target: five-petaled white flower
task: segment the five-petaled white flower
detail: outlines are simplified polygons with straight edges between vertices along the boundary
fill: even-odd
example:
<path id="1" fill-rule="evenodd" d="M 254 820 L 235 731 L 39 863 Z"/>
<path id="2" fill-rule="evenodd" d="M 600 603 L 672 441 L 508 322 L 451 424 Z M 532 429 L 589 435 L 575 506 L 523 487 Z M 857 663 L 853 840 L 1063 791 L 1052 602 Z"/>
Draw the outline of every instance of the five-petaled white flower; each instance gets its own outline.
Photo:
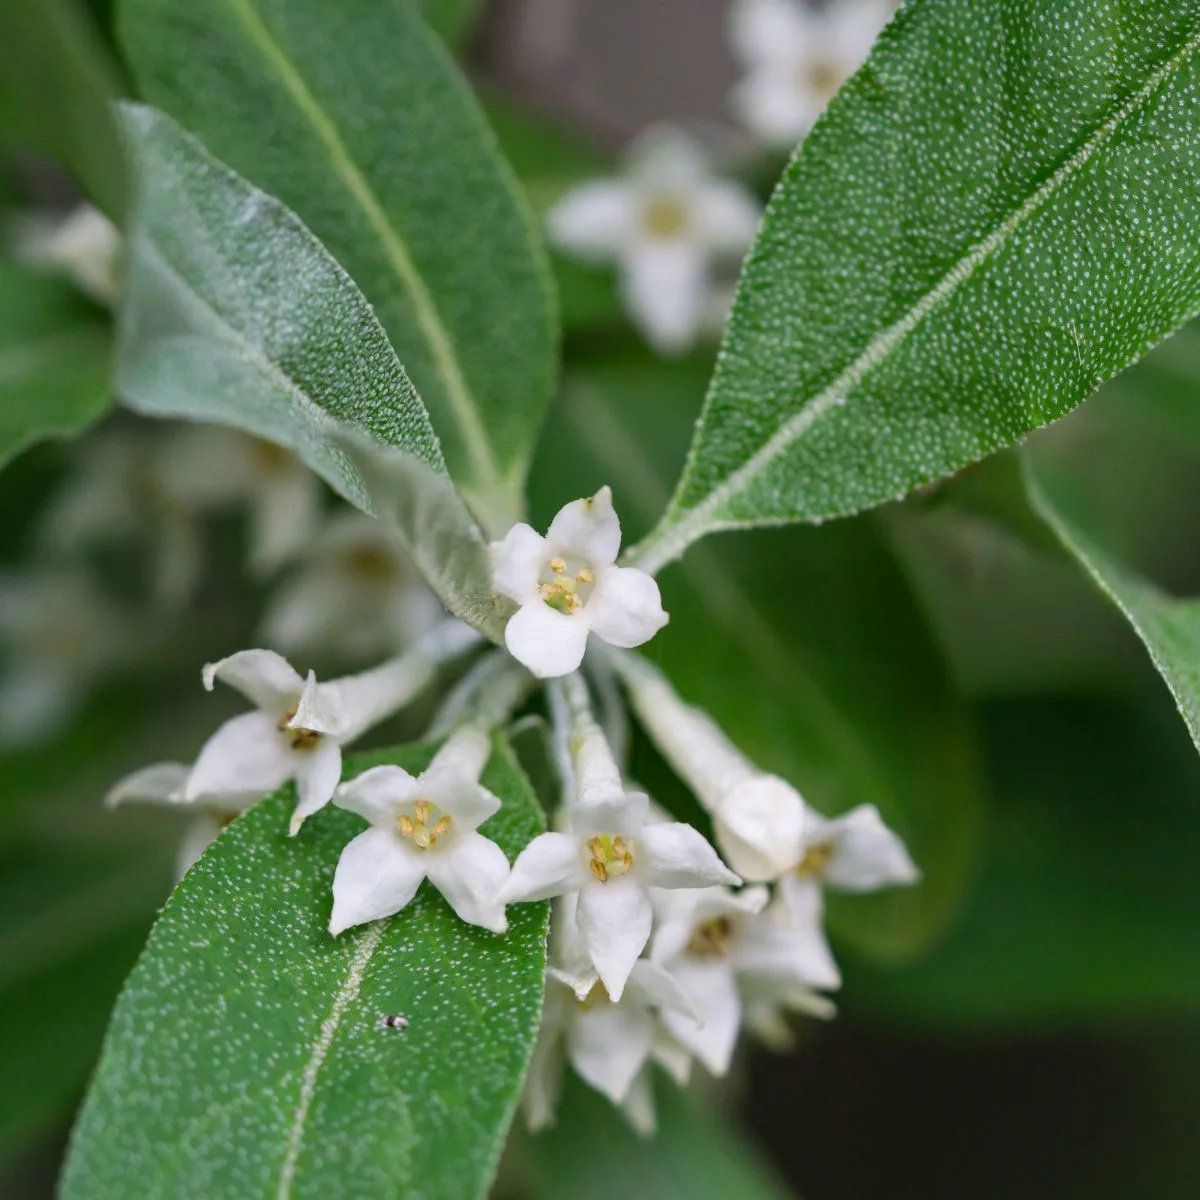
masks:
<path id="1" fill-rule="evenodd" d="M 724 888 L 660 893 L 655 897 L 660 921 L 651 949 L 651 958 L 675 980 L 694 1006 L 695 1016 L 664 1009 L 663 1020 L 672 1035 L 697 1056 L 711 1074 L 722 1075 L 728 1070 L 743 1016 L 742 987 L 753 979 L 807 990 L 838 988 L 841 978 L 822 930 L 819 911 L 800 921 L 776 903 L 767 908 L 767 889 L 758 885 L 735 894 Z"/>
<path id="2" fill-rule="evenodd" d="M 806 134 L 844 82 L 860 66 L 892 8 L 878 0 L 835 0 L 818 8 L 797 0 L 738 0 L 731 14 L 731 38 L 734 51 L 748 71 L 733 93 L 733 104 L 740 117 L 755 134 L 768 144 L 791 147 Z"/>
<path id="3" fill-rule="evenodd" d="M 756 200 L 742 184 L 713 176 L 700 148 L 677 130 L 655 129 L 641 137 L 630 153 L 624 178 L 586 182 L 566 194 L 547 215 L 550 240 L 579 259 L 617 263 L 624 300 L 635 322 L 661 353 L 684 351 L 703 329 L 709 312 L 712 268 L 717 257 L 739 257 L 753 240 L 761 210 Z"/>
<path id="4" fill-rule="evenodd" d="M 504 908 L 495 898 L 510 870 L 502 848 L 476 830 L 500 809 L 501 801 L 478 782 L 492 746 L 486 733 L 469 725 L 454 733 L 418 778 L 395 765 L 372 768 L 336 789 L 335 803 L 367 819 L 372 827 L 352 840 L 342 851 L 333 880 L 333 906 L 329 929 L 333 936 L 352 926 L 393 915 L 407 906 L 426 877 L 438 889 L 461 919 L 500 934 L 508 928 Z"/>
<path id="5" fill-rule="evenodd" d="M 703 806 L 713 815 L 717 844 L 734 869 L 749 882 L 770 882 L 788 873 L 801 861 L 809 821 L 813 818 L 798 791 L 781 778 L 758 770 L 731 742 L 707 713 L 684 702 L 662 673 L 638 655 L 612 655 L 612 661 L 626 682 L 634 707 L 647 731 L 678 775 L 688 783 Z"/>
<path id="6" fill-rule="evenodd" d="M 516 524 L 502 541 L 491 544 L 495 588 L 521 606 L 506 626 L 505 638 L 509 651 L 534 674 L 543 678 L 566 675 L 578 668 L 583 658 L 589 632 L 618 647 L 632 647 L 644 643 L 668 622 L 655 579 L 639 569 L 615 566 L 621 540 L 621 526 L 612 504 L 611 489 L 603 486 L 593 497 L 569 503 L 558 512 L 544 538 L 527 524 Z"/>
<path id="7" fill-rule="evenodd" d="M 574 805 L 566 812 L 571 832 L 550 832 L 533 839 L 520 854 L 498 899 L 504 904 L 578 893 L 578 927 L 590 959 L 611 1000 L 618 1002 L 637 960 L 649 940 L 654 915 L 649 888 L 691 888 L 740 882 L 699 832 L 684 823 L 650 823 L 647 796 L 632 792 L 606 800 Z"/>
<path id="8" fill-rule="evenodd" d="M 900 837 L 886 826 L 874 805 L 862 805 L 838 818 L 827 820 L 810 811 L 802 858 L 795 868 L 780 879 L 780 895 L 799 920 L 807 920 L 813 911 L 820 913 L 822 885 L 849 892 L 869 892 L 890 886 L 911 885 L 919 882 L 920 874 Z"/>

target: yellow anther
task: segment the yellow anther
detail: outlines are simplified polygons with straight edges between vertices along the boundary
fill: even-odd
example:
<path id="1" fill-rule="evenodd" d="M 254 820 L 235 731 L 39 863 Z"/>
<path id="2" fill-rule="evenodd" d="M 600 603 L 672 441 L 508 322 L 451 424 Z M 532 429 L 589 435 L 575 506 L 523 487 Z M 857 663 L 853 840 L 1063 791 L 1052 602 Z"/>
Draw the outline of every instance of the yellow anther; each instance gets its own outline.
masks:
<path id="1" fill-rule="evenodd" d="M 680 235 L 685 231 L 689 223 L 688 208 L 680 198 L 673 196 L 659 196 L 650 200 L 642 210 L 642 225 L 645 232 L 656 238 L 668 238 Z"/>
<path id="2" fill-rule="evenodd" d="M 305 728 L 291 728 L 289 722 L 296 716 L 298 705 L 287 712 L 280 718 L 277 727 L 290 741 L 293 748 L 305 750 L 313 748 L 320 741 L 321 735 L 318 731 Z"/>
<path id="3" fill-rule="evenodd" d="M 446 813 L 439 816 L 430 827 L 431 818 L 438 810 L 428 799 L 420 799 L 413 804 L 413 817 L 402 814 L 396 818 L 396 829 L 401 836 L 410 839 L 418 849 L 427 850 L 435 848 L 438 840 L 446 835 L 452 829 L 452 817 Z"/>
<path id="4" fill-rule="evenodd" d="M 701 958 L 710 958 L 725 957 L 728 952 L 729 944 L 733 931 L 733 924 L 729 917 L 723 916 L 708 921 L 696 928 L 686 948 L 686 952 L 692 957 Z"/>
<path id="5" fill-rule="evenodd" d="M 590 568 L 582 568 L 576 573 L 575 580 L 579 583 L 590 584 L 594 583 L 594 574 Z"/>
<path id="6" fill-rule="evenodd" d="M 562 613 L 572 615 L 582 611 L 586 596 L 578 594 L 580 587 L 590 587 L 594 582 L 594 573 L 589 566 L 575 566 L 562 557 L 549 559 L 546 566 L 553 578 L 539 583 L 538 590 L 540 597 L 547 605 Z"/>
<path id="7" fill-rule="evenodd" d="M 803 858 L 795 870 L 802 877 L 821 877 L 825 875 L 829 864 L 834 854 L 835 848 L 832 843 L 821 843 L 808 847 Z"/>
<path id="8" fill-rule="evenodd" d="M 826 100 L 831 99 L 836 93 L 844 80 L 844 74 L 835 63 L 824 59 L 816 59 L 803 64 L 801 71 L 802 77 L 814 94 Z"/>
<path id="9" fill-rule="evenodd" d="M 564 559 L 556 557 L 550 560 L 548 564 L 550 571 L 557 577 L 561 577 L 565 575 L 567 570 L 567 566 Z"/>
<path id="10" fill-rule="evenodd" d="M 610 879 L 627 873 L 634 866 L 634 859 L 631 851 L 625 840 L 619 836 L 615 838 L 608 835 L 596 835 L 586 843 L 590 855 L 589 868 L 598 881 L 605 883 Z"/>

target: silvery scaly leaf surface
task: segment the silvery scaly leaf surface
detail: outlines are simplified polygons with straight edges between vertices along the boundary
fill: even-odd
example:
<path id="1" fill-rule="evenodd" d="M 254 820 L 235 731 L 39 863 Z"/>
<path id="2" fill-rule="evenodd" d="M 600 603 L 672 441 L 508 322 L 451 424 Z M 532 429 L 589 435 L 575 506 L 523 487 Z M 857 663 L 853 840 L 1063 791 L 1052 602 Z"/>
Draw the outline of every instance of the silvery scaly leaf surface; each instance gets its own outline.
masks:
<path id="1" fill-rule="evenodd" d="M 224 422 L 288 447 L 348 500 L 389 520 L 447 607 L 480 629 L 496 622 L 485 550 L 480 533 L 451 486 L 428 415 L 363 295 L 294 214 L 218 162 L 169 118 L 146 107 L 129 105 L 121 110 L 139 185 L 137 217 L 129 239 L 126 292 L 120 325 L 116 388 L 125 404 L 145 414 Z M 409 520 L 432 509 L 437 519 Z M 386 452 L 386 469 L 374 464 Z M 353 459 L 372 477 L 369 483 Z"/>
<path id="2" fill-rule="evenodd" d="M 1064 414 L 1200 307 L 1200 123 L 1196 119 L 1200 9 L 1171 0 L 1137 4 L 1081 0 L 1048 5 L 1029 0 L 914 0 L 900 12 L 793 159 L 774 195 L 746 268 L 687 467 L 663 521 L 629 560 L 653 572 L 712 530 L 831 518 L 877 505 L 957 470 Z"/>
<path id="3" fill-rule="evenodd" d="M 552 385 L 556 335 L 549 273 L 535 226 L 471 94 L 441 43 L 426 30 L 409 5 L 358 0 L 332 5 L 322 0 L 124 0 L 121 37 L 144 96 L 200 136 L 214 154 L 293 209 L 352 275 L 373 307 L 433 417 L 452 475 L 496 537 L 518 516 L 526 462 Z"/>
<path id="4" fill-rule="evenodd" d="M 34 442 L 48 436 L 62 436 L 81 432 L 107 409 L 109 402 L 110 335 L 99 315 L 63 280 L 39 276 L 27 270 L 5 265 L 0 266 L 0 388 L 4 394 L 0 412 L 0 464 Z"/>
<path id="5" fill-rule="evenodd" d="M 400 915 L 333 938 L 327 934 L 334 868 L 342 848 L 365 824 L 352 813 L 330 809 L 308 823 L 299 842 L 286 836 L 293 797 L 283 794 L 261 804 L 222 833 L 172 895 L 116 1007 L 102 1059 L 76 1130 L 61 1192 L 67 1198 L 127 1197 L 132 1178 L 141 1194 L 160 1196 L 422 1196 L 458 1200 L 485 1195 L 518 1095 L 542 1003 L 547 905 L 522 906 L 503 938 L 463 923 L 428 885 Z M 502 810 L 482 827 L 511 856 L 543 827 L 537 802 L 510 755 L 498 749 L 482 779 L 503 801 Z M 358 759 L 348 774 L 388 760 L 420 772 L 433 755 L 428 746 Z M 382 1024 L 385 1016 L 404 1016 L 403 1032 Z"/>

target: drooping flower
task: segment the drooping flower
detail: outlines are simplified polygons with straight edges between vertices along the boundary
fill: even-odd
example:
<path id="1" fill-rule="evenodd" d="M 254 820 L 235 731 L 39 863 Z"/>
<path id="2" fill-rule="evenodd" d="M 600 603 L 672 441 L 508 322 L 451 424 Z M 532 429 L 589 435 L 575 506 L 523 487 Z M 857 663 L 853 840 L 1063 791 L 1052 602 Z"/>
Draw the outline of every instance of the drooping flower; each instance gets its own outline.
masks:
<path id="1" fill-rule="evenodd" d="M 502 541 L 491 544 L 491 552 L 496 590 L 521 606 L 506 625 L 505 638 L 509 651 L 534 674 L 542 678 L 562 676 L 576 670 L 582 661 L 589 632 L 612 645 L 631 648 L 647 641 L 668 622 L 656 581 L 642 570 L 615 565 L 621 541 L 621 526 L 612 504 L 611 488 L 603 487 L 593 497 L 569 503 L 558 512 L 544 538 L 526 523 L 514 526 Z"/>
<path id="2" fill-rule="evenodd" d="M 822 886 L 850 892 L 869 892 L 892 886 L 912 885 L 919 881 L 920 875 L 901 838 L 886 826 L 874 805 L 862 805 L 831 821 L 811 814 L 804 842 L 804 853 L 798 865 L 780 880 L 780 895 L 798 918 L 804 920 L 813 909 L 820 911 Z"/>
<path id="3" fill-rule="evenodd" d="M 617 264 L 625 305 L 650 342 L 662 353 L 679 353 L 687 348 L 704 326 L 709 309 L 714 262 L 723 257 L 740 257 L 753 239 L 761 210 L 755 198 L 742 184 L 713 176 L 701 148 L 677 130 L 657 129 L 646 134 L 632 147 L 623 177 L 586 183 L 567 193 L 547 215 L 549 238 L 567 252 L 584 260 Z"/>
<path id="4" fill-rule="evenodd" d="M 841 979 L 821 927 L 819 914 L 802 922 L 777 903 L 767 907 L 767 888 L 754 886 L 736 894 L 724 888 L 662 893 L 656 897 L 660 922 L 651 947 L 651 961 L 659 964 L 679 985 L 695 1007 L 695 1015 L 664 1011 L 663 1020 L 670 1032 L 716 1076 L 727 1072 L 743 1019 L 743 988 L 756 981 L 808 990 L 837 988 Z"/>
<path id="5" fill-rule="evenodd" d="M 236 814 L 294 779 L 299 798 L 291 823 L 291 833 L 298 832 L 304 820 L 330 800 L 341 776 L 342 748 L 406 704 L 428 683 L 437 664 L 479 644 L 479 636 L 457 621 L 448 621 L 412 650 L 368 672 L 318 684 L 313 672 L 304 680 L 281 655 L 265 649 L 245 650 L 204 668 L 204 684 L 210 691 L 218 678 L 240 691 L 255 703 L 256 710 L 228 720 L 207 741 L 181 784 L 177 764 L 161 764 L 135 773 L 117 785 L 111 794 L 118 799 L 139 799 L 194 806 L 211 811 Z"/>
<path id="6" fill-rule="evenodd" d="M 808 131 L 849 76 L 860 66 L 893 7 L 878 0 L 834 0 L 817 8 L 800 0 L 736 0 L 731 15 L 731 39 L 734 52 L 748 72 L 733 92 L 733 106 L 748 128 L 767 144 L 785 147 L 794 146 Z"/>
<path id="7" fill-rule="evenodd" d="M 120 287 L 122 240 L 119 232 L 110 220 L 91 204 L 82 203 L 64 217 L 48 216 L 42 213 L 28 214 L 15 220 L 13 231 L 13 252 L 17 258 L 33 267 L 66 276 L 88 295 L 102 304 L 111 306 L 117 301 Z"/>
<path id="8" fill-rule="evenodd" d="M 614 655 L 611 659 L 626 682 L 635 711 L 664 756 L 713 817 L 718 846 L 736 871 L 750 882 L 770 882 L 793 870 L 802 858 L 809 823 L 813 816 L 796 789 L 779 777 L 761 771 L 743 755 L 705 712 L 684 702 L 663 675 L 643 658 L 633 655 Z"/>
<path id="9" fill-rule="evenodd" d="M 332 518 L 312 537 L 295 572 L 274 590 L 262 623 L 263 640 L 287 653 L 319 650 L 362 662 L 383 654 L 394 654 L 421 637 L 442 619 L 442 606 L 389 536 L 382 521 L 346 511 Z"/>
<path id="10" fill-rule="evenodd" d="M 430 880 L 462 920 L 502 934 L 508 928 L 503 905 L 494 899 L 510 872 L 506 856 L 498 845 L 478 832 L 478 827 L 500 809 L 501 801 L 478 782 L 492 747 L 487 734 L 474 727 L 465 727 L 451 736 L 422 775 L 414 777 L 398 766 L 378 766 L 338 787 L 334 803 L 365 818 L 373 826 L 345 846 L 335 871 L 330 932 L 335 936 L 347 928 L 394 914 L 406 907 L 425 878 Z"/>

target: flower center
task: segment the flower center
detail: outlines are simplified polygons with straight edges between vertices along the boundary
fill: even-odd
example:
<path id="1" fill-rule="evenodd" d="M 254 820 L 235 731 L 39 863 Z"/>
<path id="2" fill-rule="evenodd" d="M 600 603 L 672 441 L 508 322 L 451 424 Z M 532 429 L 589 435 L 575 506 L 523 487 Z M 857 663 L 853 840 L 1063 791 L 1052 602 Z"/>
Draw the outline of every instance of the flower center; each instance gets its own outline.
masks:
<path id="1" fill-rule="evenodd" d="M 597 835 L 588 840 L 587 846 L 590 856 L 589 867 L 594 877 L 602 883 L 626 873 L 632 869 L 634 860 L 628 843 L 621 836 Z"/>
<path id="2" fill-rule="evenodd" d="M 257 438 L 251 438 L 251 454 L 256 465 L 266 474 L 281 474 L 290 468 L 293 462 L 293 457 L 289 451 L 271 442 Z"/>
<path id="3" fill-rule="evenodd" d="M 801 85 L 824 102 L 828 102 L 836 94 L 844 80 L 843 72 L 836 63 L 828 59 L 817 58 L 803 60 L 797 67 Z"/>
<path id="4" fill-rule="evenodd" d="M 721 916 L 703 923 L 696 928 L 686 948 L 686 952 L 689 956 L 702 959 L 721 958 L 727 955 L 734 925 L 728 916 Z"/>
<path id="5" fill-rule="evenodd" d="M 362 547 L 349 552 L 346 557 L 346 565 L 350 574 L 370 583 L 389 583 L 395 581 L 398 575 L 395 563 L 384 551 L 374 548 Z"/>
<path id="6" fill-rule="evenodd" d="M 661 195 L 648 200 L 642 208 L 641 221 L 644 232 L 654 238 L 666 239 L 679 236 L 685 232 L 689 223 L 688 208 L 681 198 L 673 196 Z"/>
<path id="7" fill-rule="evenodd" d="M 304 750 L 310 750 L 318 744 L 322 735 L 317 731 L 305 728 L 290 728 L 288 724 L 295 716 L 299 706 L 295 706 L 283 715 L 280 719 L 277 727 L 289 740 L 293 749 Z"/>
<path id="8" fill-rule="evenodd" d="M 422 798 L 414 803 L 412 815 L 402 814 L 396 818 L 396 829 L 400 836 L 411 840 L 418 849 L 427 850 L 435 848 L 439 839 L 445 836 L 451 830 L 452 818 L 447 814 L 440 814 L 440 810 L 428 800 Z"/>
<path id="9" fill-rule="evenodd" d="M 595 583 L 594 573 L 590 566 L 580 561 L 569 561 L 561 557 L 554 557 L 547 562 L 538 587 L 539 594 L 545 603 L 560 612 L 570 615 L 576 614 L 582 610 Z"/>
<path id="10" fill-rule="evenodd" d="M 834 854 L 835 846 L 831 843 L 818 843 L 807 848 L 803 858 L 796 868 L 796 873 L 802 877 L 823 877 Z"/>

